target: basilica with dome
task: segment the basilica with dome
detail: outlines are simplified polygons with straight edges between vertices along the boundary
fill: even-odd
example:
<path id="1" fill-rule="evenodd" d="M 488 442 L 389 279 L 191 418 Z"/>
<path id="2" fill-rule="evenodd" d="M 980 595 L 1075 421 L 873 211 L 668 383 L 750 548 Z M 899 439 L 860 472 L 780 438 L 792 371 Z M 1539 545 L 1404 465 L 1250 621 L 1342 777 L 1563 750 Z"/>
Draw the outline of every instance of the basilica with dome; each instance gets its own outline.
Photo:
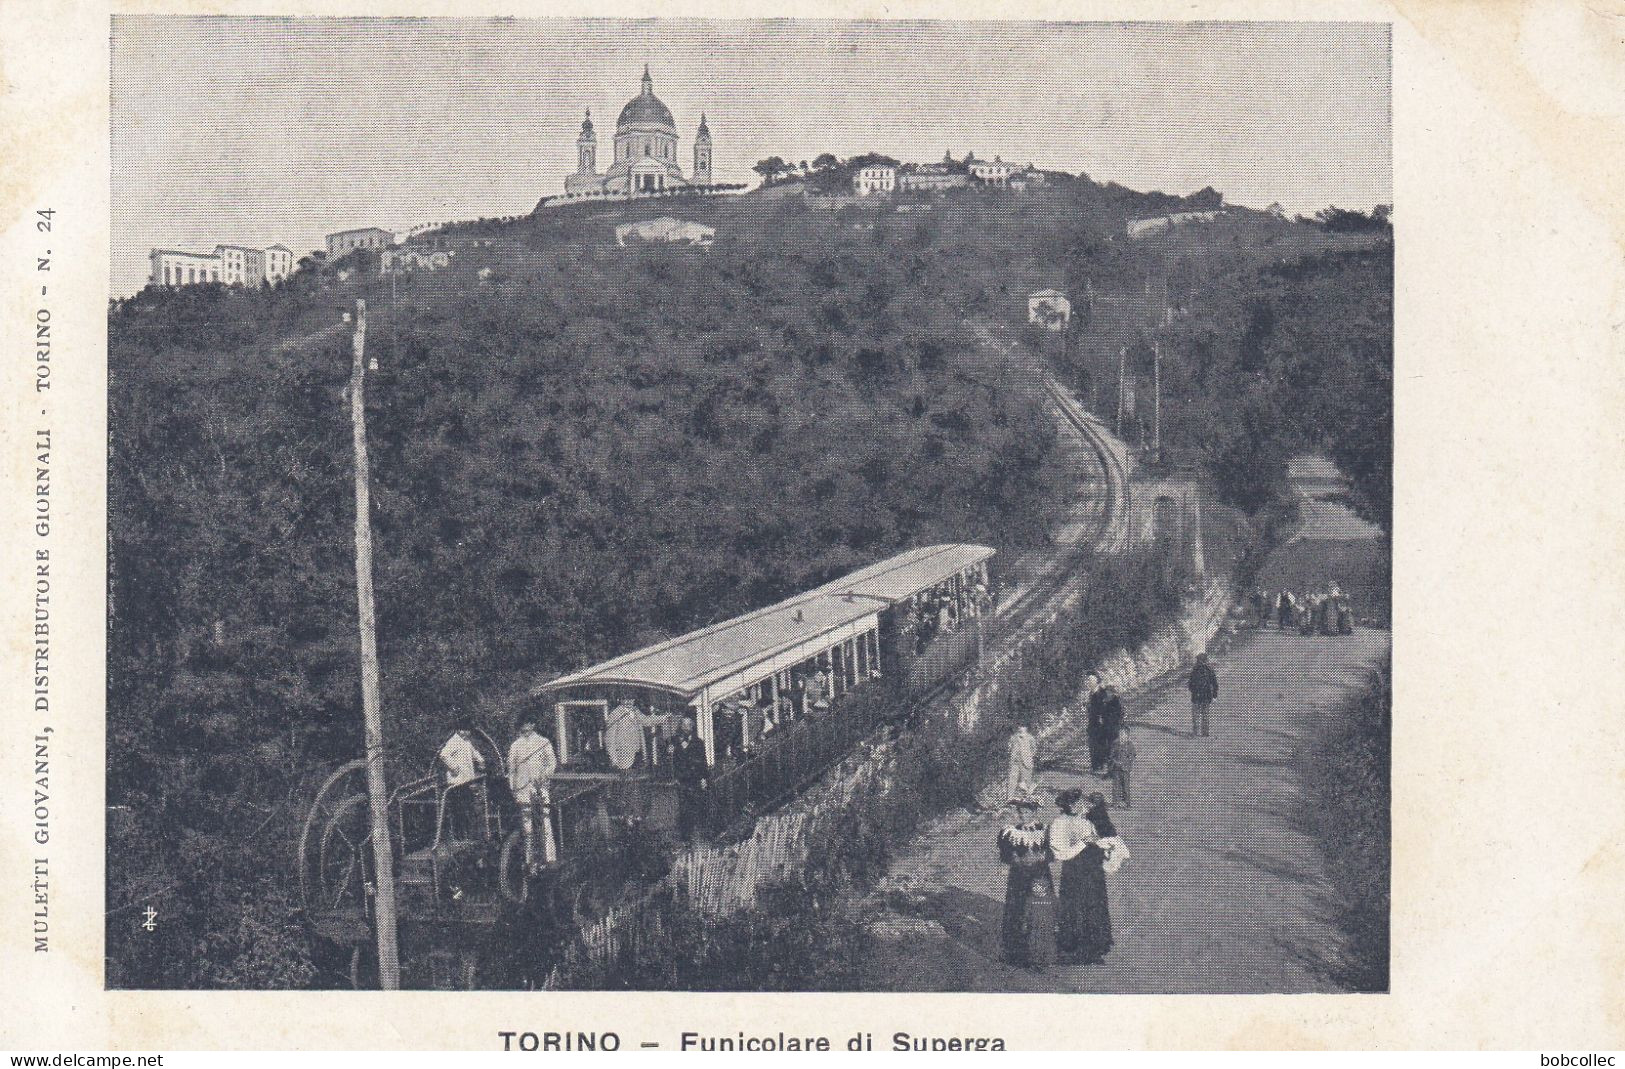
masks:
<path id="1" fill-rule="evenodd" d="M 613 157 L 605 171 L 598 172 L 597 137 L 589 109 L 577 140 L 578 171 L 565 179 L 565 196 L 590 195 L 646 196 L 693 186 L 706 186 L 712 183 L 712 142 L 705 118 L 702 114 L 693 146 L 693 168 L 690 176 L 685 177 L 678 158 L 678 134 L 671 111 L 654 93 L 652 78 L 646 65 L 640 94 L 626 103 L 617 120 L 613 143 Z"/>

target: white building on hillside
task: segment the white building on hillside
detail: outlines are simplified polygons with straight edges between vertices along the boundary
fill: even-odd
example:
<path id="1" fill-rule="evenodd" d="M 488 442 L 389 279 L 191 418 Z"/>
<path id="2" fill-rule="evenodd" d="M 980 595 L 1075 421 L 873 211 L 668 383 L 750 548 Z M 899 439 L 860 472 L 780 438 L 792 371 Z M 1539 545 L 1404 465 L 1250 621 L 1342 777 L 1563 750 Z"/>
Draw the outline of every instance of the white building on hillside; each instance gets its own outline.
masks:
<path id="1" fill-rule="evenodd" d="M 1023 169 L 1013 164 L 1007 163 L 997 156 L 992 162 L 972 159 L 966 161 L 971 175 L 986 185 L 1001 186 L 1008 186 L 1011 176 Z"/>
<path id="2" fill-rule="evenodd" d="M 1070 320 L 1071 305 L 1067 296 L 1062 292 L 1052 289 L 1044 289 L 1028 294 L 1028 310 L 1029 322 L 1041 326 L 1046 330 L 1062 331 Z"/>
<path id="3" fill-rule="evenodd" d="M 616 245 L 655 243 L 684 244 L 708 246 L 714 242 L 715 228 L 699 223 L 679 220 L 669 216 L 662 216 L 651 220 L 621 224 L 615 228 Z"/>
<path id="4" fill-rule="evenodd" d="M 853 179 L 854 192 L 862 196 L 868 196 L 877 193 L 890 193 L 896 189 L 897 168 L 890 164 L 872 164 L 860 168 Z"/>
<path id="5" fill-rule="evenodd" d="M 276 244 L 264 250 L 265 280 L 267 284 L 275 284 L 293 273 L 295 265 L 292 249 L 280 244 Z"/>
<path id="6" fill-rule="evenodd" d="M 151 266 L 149 281 L 155 285 L 182 286 L 215 282 L 252 288 L 275 283 L 291 274 L 293 269 L 292 252 L 286 246 L 276 245 L 264 250 L 239 245 L 217 245 L 210 254 L 167 249 L 153 249 L 149 255 Z"/>
<path id="7" fill-rule="evenodd" d="M 164 249 L 153 249 L 150 254 L 151 268 L 149 280 L 152 284 L 168 286 L 181 286 L 221 281 L 221 259 L 213 254 Z"/>
<path id="8" fill-rule="evenodd" d="M 385 249 L 379 255 L 379 269 L 381 274 L 406 272 L 419 270 L 434 271 L 448 266 L 456 251 L 442 248 L 423 248 L 409 246 L 397 249 Z"/>
<path id="9" fill-rule="evenodd" d="M 1138 239 L 1174 227 L 1199 222 L 1209 222 L 1219 218 L 1226 213 L 1221 210 L 1210 210 L 1176 213 L 1164 216 L 1128 221 L 1126 225 L 1127 236 L 1131 239 Z"/>
<path id="10" fill-rule="evenodd" d="M 221 260 L 221 280 L 227 284 L 257 287 L 265 281 L 265 257 L 262 250 L 242 246 L 222 245 L 216 247 L 215 254 Z"/>
<path id="11" fill-rule="evenodd" d="M 333 233 L 326 236 L 326 251 L 329 259 L 337 259 L 359 249 L 380 250 L 391 246 L 395 243 L 393 231 L 375 227 L 365 227 Z"/>

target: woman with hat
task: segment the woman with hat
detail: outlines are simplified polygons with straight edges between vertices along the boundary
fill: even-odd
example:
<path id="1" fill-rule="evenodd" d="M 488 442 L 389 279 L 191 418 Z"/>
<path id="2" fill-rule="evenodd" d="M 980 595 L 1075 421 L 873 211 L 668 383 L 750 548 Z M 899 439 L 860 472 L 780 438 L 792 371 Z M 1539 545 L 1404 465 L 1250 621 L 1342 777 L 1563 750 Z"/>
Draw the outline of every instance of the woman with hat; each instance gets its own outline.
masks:
<path id="1" fill-rule="evenodd" d="M 1083 791 L 1074 788 L 1060 792 L 1056 800 L 1063 813 L 1051 823 L 1049 834 L 1050 852 L 1062 865 L 1057 911 L 1057 951 L 1060 962 L 1071 964 L 1099 964 L 1113 944 L 1103 865 L 1106 855 L 1099 843 L 1100 833 L 1090 820 L 1077 814 L 1083 799 Z"/>
<path id="2" fill-rule="evenodd" d="M 1001 830 L 997 839 L 1000 858 L 1009 868 L 1001 931 L 1001 937 L 1004 960 L 1015 965 L 1036 967 L 1042 964 L 1048 924 L 1041 924 L 1036 897 L 1054 896 L 1054 885 L 1050 870 L 1046 830 L 1035 814 L 1041 804 L 1028 796 L 1011 799 L 1009 805 L 1014 811 L 1012 822 Z"/>

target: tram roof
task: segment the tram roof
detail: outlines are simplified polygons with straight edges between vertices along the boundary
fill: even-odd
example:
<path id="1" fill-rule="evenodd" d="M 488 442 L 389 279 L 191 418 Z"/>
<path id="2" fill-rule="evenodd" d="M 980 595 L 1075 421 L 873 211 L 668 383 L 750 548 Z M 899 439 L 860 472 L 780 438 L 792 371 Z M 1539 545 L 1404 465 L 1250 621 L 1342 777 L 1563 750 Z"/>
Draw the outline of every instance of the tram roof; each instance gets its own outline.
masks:
<path id="1" fill-rule="evenodd" d="M 636 685 L 665 690 L 690 699 L 709 685 L 814 639 L 837 631 L 906 598 L 923 591 L 995 555 L 993 548 L 972 544 L 945 544 L 917 548 L 861 569 L 808 592 L 697 631 L 641 649 L 537 686 L 533 693 L 539 695 L 567 687 L 596 684 Z"/>

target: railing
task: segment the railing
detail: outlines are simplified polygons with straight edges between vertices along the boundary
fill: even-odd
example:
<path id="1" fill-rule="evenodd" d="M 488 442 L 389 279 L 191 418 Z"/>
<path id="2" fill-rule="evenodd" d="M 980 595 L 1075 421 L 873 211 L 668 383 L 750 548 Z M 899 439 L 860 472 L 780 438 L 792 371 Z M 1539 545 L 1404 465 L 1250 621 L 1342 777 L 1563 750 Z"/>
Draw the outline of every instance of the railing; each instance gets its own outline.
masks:
<path id="1" fill-rule="evenodd" d="M 907 669 L 907 681 L 910 692 L 916 692 L 942 678 L 954 669 L 974 658 L 980 653 L 983 642 L 982 624 L 986 614 L 967 619 L 954 631 L 938 634 L 931 639 L 923 652 L 913 658 Z"/>
<path id="2" fill-rule="evenodd" d="M 776 803 L 827 769 L 882 722 L 885 706 L 876 687 L 865 686 L 836 698 L 830 710 L 781 727 L 761 742 L 749 755 L 732 767 L 716 771 L 705 790 L 697 792 L 692 803 L 700 807 L 698 826 L 714 831 L 748 810 L 759 811 Z"/>

